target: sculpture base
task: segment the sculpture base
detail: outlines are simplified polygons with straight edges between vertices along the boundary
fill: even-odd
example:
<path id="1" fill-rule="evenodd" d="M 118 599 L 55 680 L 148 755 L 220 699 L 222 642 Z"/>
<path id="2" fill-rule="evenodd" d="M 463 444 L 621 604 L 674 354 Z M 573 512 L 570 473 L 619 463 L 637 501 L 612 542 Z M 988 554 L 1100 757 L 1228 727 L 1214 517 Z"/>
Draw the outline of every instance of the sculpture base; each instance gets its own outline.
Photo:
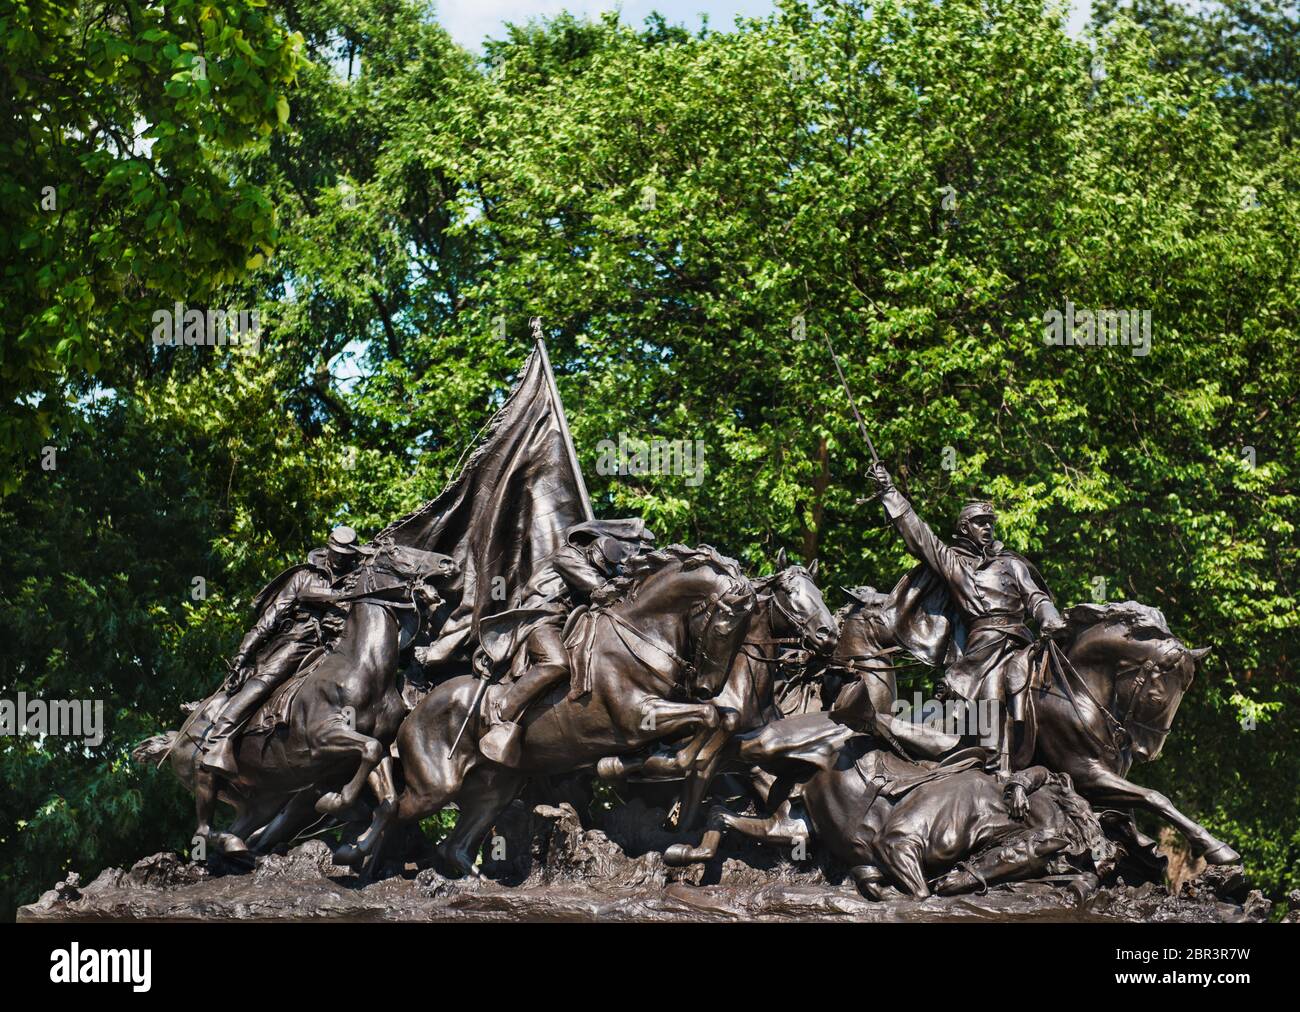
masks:
<path id="1" fill-rule="evenodd" d="M 1240 868 L 1212 868 L 1173 895 L 1161 884 L 1096 888 L 1084 880 L 997 885 L 984 894 L 912 900 L 894 892 L 878 903 L 863 898 L 849 880 L 807 862 L 801 867 L 762 847 L 691 869 L 669 869 L 654 850 L 633 857 L 601 831 L 582 829 L 571 806 L 527 808 L 516 806 L 498 825 L 497 836 L 512 861 L 484 861 L 484 877 L 447 879 L 431 868 L 408 866 L 405 872 L 362 887 L 355 873 L 334 865 L 328 845 L 313 839 L 285 854 L 263 857 L 252 872 L 226 874 L 163 852 L 141 860 L 131 870 L 109 869 L 83 888 L 75 875 L 18 912 L 18 922 L 241 921 L 441 921 L 445 922 L 588 921 L 727 922 L 778 921 L 925 922 L 929 921 L 1214 922 L 1268 920 L 1271 904 L 1258 892 L 1248 892 Z"/>

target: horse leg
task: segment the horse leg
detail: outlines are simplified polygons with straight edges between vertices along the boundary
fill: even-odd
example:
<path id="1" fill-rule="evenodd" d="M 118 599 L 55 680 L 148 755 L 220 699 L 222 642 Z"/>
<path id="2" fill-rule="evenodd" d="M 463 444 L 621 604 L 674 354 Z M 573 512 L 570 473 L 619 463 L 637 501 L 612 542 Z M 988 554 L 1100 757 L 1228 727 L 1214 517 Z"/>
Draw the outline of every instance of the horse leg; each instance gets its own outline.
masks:
<path id="1" fill-rule="evenodd" d="M 699 846 L 694 847 L 684 844 L 674 844 L 664 852 L 665 864 L 680 865 L 706 862 L 716 857 L 725 830 L 731 829 L 750 839 L 763 843 L 791 846 L 807 841 L 811 835 L 811 828 L 806 817 L 792 814 L 792 804 L 788 799 L 769 817 L 740 816 L 719 805 L 710 811 L 704 835 Z"/>
<path id="2" fill-rule="evenodd" d="M 315 805 L 316 811 L 322 814 L 335 814 L 352 805 L 357 801 L 371 773 L 388 753 L 377 739 L 357 732 L 344 722 L 341 713 L 336 713 L 327 720 L 325 729 L 314 744 L 313 761 L 319 761 L 356 754 L 359 758 L 358 769 L 352 778 L 340 791 L 326 793 L 319 798 Z"/>
<path id="3" fill-rule="evenodd" d="M 887 884 L 884 872 L 877 866 L 873 864 L 862 864 L 851 867 L 850 873 L 860 894 L 871 901 L 880 901 L 884 899 L 883 888 Z"/>
<path id="4" fill-rule="evenodd" d="M 274 818 L 250 838 L 255 854 L 267 854 L 280 844 L 291 840 L 303 829 L 317 819 L 311 792 L 300 792 L 291 796 L 284 806 Z"/>
<path id="5" fill-rule="evenodd" d="M 637 708 L 641 717 L 640 729 L 654 734 L 659 737 L 671 737 L 679 732 L 698 727 L 702 733 L 696 735 L 702 746 L 704 734 L 711 733 L 721 725 L 722 719 L 717 707 L 711 703 L 690 704 L 672 702 L 658 697 L 646 696 Z M 633 772 L 648 772 L 661 773 L 667 776 L 680 775 L 683 767 L 678 753 L 660 753 L 645 759 L 625 759 L 621 756 L 603 757 L 596 763 L 596 772 L 601 779 L 612 780 L 622 779 Z"/>
<path id="6" fill-rule="evenodd" d="M 734 725 L 727 727 L 727 717 L 735 715 L 733 710 L 724 715 L 724 725 L 710 740 L 694 761 L 694 768 L 688 776 L 681 793 L 681 805 L 678 826 L 682 828 L 691 828 L 697 821 L 700 809 L 718 771 L 726 758 L 726 747 L 733 739 Z"/>
<path id="7" fill-rule="evenodd" d="M 341 847 L 335 853 L 335 863 L 350 865 L 362 865 L 361 878 L 363 882 L 375 882 L 382 866 L 385 845 L 392 837 L 394 831 L 411 822 L 420 820 L 442 809 L 455 797 L 460 785 L 421 783 L 412 786 L 411 770 L 407 769 L 407 788 L 397 798 L 395 804 L 380 804 L 373 815 L 371 824 L 355 845 Z"/>
<path id="8" fill-rule="evenodd" d="M 196 764 L 194 779 L 194 793 L 197 819 L 196 834 L 219 853 L 240 863 L 250 863 L 253 859 L 243 839 L 232 831 L 214 831 L 211 824 L 215 812 L 219 790 L 217 778 L 213 773 Z"/>
<path id="9" fill-rule="evenodd" d="M 217 798 L 217 788 L 213 774 L 198 767 L 195 774 L 193 789 L 196 813 L 196 835 L 206 840 L 212 835 L 211 821 L 215 813 Z"/>
<path id="10" fill-rule="evenodd" d="M 396 805 L 397 794 L 393 772 L 394 760 L 392 754 L 387 754 L 371 772 L 368 778 L 368 782 L 380 805 Z"/>
<path id="11" fill-rule="evenodd" d="M 930 894 L 924 871 L 924 857 L 925 841 L 921 836 L 909 831 L 888 831 L 876 841 L 875 849 L 880 858 L 879 862 L 901 887 L 915 899 L 927 898 Z"/>
<path id="12" fill-rule="evenodd" d="M 694 847 L 688 844 L 673 844 L 663 854 L 665 863 L 670 866 L 679 866 L 710 861 L 717 855 L 727 824 L 724 817 L 732 814 L 720 805 L 714 807 L 710 812 L 700 844 Z"/>
<path id="13" fill-rule="evenodd" d="M 393 772 L 394 760 L 391 755 L 386 755 L 369 775 L 368 782 L 378 801 L 378 806 L 373 814 L 371 823 L 353 843 L 344 843 L 334 849 L 333 860 L 337 864 L 355 867 L 360 865 L 372 851 L 376 843 L 386 830 L 396 813 L 397 805 L 397 794 Z"/>
<path id="14" fill-rule="evenodd" d="M 467 776 L 464 785 L 458 795 L 459 816 L 453 830 L 437 849 L 440 859 L 462 874 L 477 874 L 475 863 L 483 838 L 494 822 L 515 797 L 526 778 L 516 772 L 493 765 L 478 767 Z"/>
<path id="15" fill-rule="evenodd" d="M 647 770 L 657 771 L 667 765 L 660 755 L 603 756 L 596 764 L 596 773 L 601 780 L 614 781 L 625 779 L 630 776 L 641 773 Z"/>
<path id="16" fill-rule="evenodd" d="M 678 828 L 690 828 L 696 823 L 701 804 L 724 757 L 724 748 L 732 740 L 738 721 L 738 712 L 726 708 L 722 713 L 720 726 L 716 729 L 704 728 L 687 743 L 675 751 L 661 751 L 648 756 L 606 757 L 597 762 L 597 773 L 602 779 L 619 780 L 637 773 L 649 778 L 669 780 L 685 776 L 685 782 L 679 798 L 678 814 L 672 823 Z"/>
<path id="17" fill-rule="evenodd" d="M 452 742 L 468 707 L 468 698 L 453 701 L 446 711 L 427 716 L 418 708 L 402 723 L 396 744 L 404 775 L 404 788 L 393 805 L 380 803 L 373 817 L 371 826 L 357 843 L 355 852 L 341 851 L 339 860 L 365 860 L 362 878 L 369 881 L 376 877 L 381 866 L 384 847 L 395 829 L 434 814 L 456 798 L 479 755 L 466 741 L 454 753 L 450 752 Z"/>
<path id="18" fill-rule="evenodd" d="M 1221 865 L 1240 863 L 1241 857 L 1232 847 L 1216 838 L 1202 826 L 1179 811 L 1166 796 L 1158 792 L 1132 783 L 1112 771 L 1090 764 L 1087 768 L 1079 771 L 1070 770 L 1077 791 L 1091 802 L 1107 805 L 1140 807 L 1160 816 L 1178 828 L 1187 837 L 1193 853 L 1203 856 L 1207 863 Z"/>
<path id="19" fill-rule="evenodd" d="M 655 697 L 647 697 L 640 705 L 639 710 L 642 716 L 641 727 L 662 737 L 668 737 L 689 729 L 701 727 L 710 731 L 720 726 L 721 716 L 716 706 L 711 703 L 678 703 Z"/>
<path id="20" fill-rule="evenodd" d="M 396 817 L 398 806 L 398 799 L 392 772 L 392 757 L 387 755 L 370 775 L 369 782 L 379 801 L 368 827 L 353 843 L 343 843 L 334 850 L 333 857 L 334 863 L 356 868 L 361 866 L 368 856 L 377 852 L 377 848 Z"/>

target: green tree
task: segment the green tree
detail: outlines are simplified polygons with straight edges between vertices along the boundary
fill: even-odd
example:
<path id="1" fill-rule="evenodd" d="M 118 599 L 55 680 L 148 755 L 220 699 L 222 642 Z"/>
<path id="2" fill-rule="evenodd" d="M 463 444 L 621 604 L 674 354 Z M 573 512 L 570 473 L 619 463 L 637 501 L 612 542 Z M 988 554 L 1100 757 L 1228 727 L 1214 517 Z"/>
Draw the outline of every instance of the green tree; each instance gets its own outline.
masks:
<path id="1" fill-rule="evenodd" d="M 5 463 L 4 491 L 14 488 L 16 468 L 36 466 L 36 449 L 73 397 L 87 389 L 92 375 L 111 388 L 150 368 L 152 313 L 181 299 L 205 309 L 222 287 L 270 251 L 275 235 L 274 210 L 263 192 L 220 169 L 220 155 L 259 144 L 289 117 L 287 91 L 300 67 L 299 43 L 257 0 L 68 3 L 6 0 L 0 7 L 0 30 L 5 56 L 0 74 L 0 201 L 7 219 L 0 231 L 0 349 L 0 395 L 7 407 L 0 428 L 0 454 Z"/>

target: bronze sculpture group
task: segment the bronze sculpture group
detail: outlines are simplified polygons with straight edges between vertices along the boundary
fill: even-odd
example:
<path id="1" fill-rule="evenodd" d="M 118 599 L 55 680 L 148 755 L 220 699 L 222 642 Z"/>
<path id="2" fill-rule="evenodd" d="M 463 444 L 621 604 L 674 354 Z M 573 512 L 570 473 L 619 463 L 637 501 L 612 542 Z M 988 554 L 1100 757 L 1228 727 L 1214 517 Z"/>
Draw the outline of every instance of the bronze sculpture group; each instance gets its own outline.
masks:
<path id="1" fill-rule="evenodd" d="M 454 803 L 456 826 L 438 848 L 440 871 L 472 875 L 485 835 L 527 782 L 538 777 L 586 776 L 621 782 L 680 781 L 676 825 L 699 836 L 664 851 L 672 866 L 713 860 L 728 832 L 789 847 L 816 842 L 845 867 L 864 896 L 954 894 L 1009 881 L 1074 875 L 1105 879 L 1121 856 L 1150 859 L 1152 844 L 1135 827 L 1130 810 L 1144 808 L 1178 828 L 1209 863 L 1236 863 L 1238 855 L 1159 794 L 1126 780 L 1131 763 L 1157 758 L 1201 656 L 1172 635 L 1160 611 L 1133 602 L 1073 606 L 1062 613 L 1034 565 L 996 540 L 993 504 L 973 503 L 962 510 L 950 542 L 935 536 L 877 462 L 871 471 L 885 514 L 919 564 L 887 594 L 857 587 L 848 606 L 833 616 L 816 584 L 817 564 L 788 565 L 782 552 L 772 575 L 756 578 L 710 547 L 659 546 L 641 519 L 593 519 L 541 342 L 483 446 L 443 495 L 361 545 L 351 528 L 337 528 L 324 548 L 273 581 L 255 600 L 255 623 L 240 645 L 224 685 L 190 712 L 181 728 L 140 744 L 137 757 L 168 763 L 196 798 L 199 839 L 229 861 L 243 862 L 330 824 L 354 826 L 333 845 L 335 860 L 374 878 L 401 857 L 408 827 Z M 901 655 L 942 670 L 942 698 L 994 716 L 975 727 L 941 727 L 899 716 L 895 671 Z M 740 806 L 714 791 L 723 772 L 741 776 L 749 794 Z M 213 827 L 219 799 L 236 809 L 229 827 Z"/>

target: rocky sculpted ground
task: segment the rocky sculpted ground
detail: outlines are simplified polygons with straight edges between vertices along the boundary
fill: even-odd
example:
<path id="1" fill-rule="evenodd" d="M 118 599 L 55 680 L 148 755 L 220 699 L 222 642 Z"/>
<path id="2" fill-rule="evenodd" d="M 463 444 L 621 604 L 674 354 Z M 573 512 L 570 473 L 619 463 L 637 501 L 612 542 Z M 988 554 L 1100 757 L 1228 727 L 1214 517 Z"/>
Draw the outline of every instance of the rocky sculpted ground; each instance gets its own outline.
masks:
<path id="1" fill-rule="evenodd" d="M 1248 887 L 1239 868 L 1215 868 L 1180 886 L 1177 896 L 1158 884 L 1099 886 L 1085 879 L 996 886 L 983 894 L 912 901 L 899 895 L 878 903 L 862 899 L 848 878 L 808 861 L 803 866 L 759 848 L 685 871 L 667 867 L 655 850 L 636 851 L 656 841 L 616 842 L 619 826 L 585 830 L 570 805 L 529 807 L 517 802 L 499 823 L 478 877 L 453 879 L 414 864 L 380 881 L 364 885 L 352 871 L 333 865 L 330 847 L 315 839 L 286 852 L 263 857 L 251 872 L 204 866 L 166 852 L 144 858 L 128 870 L 110 868 L 84 886 L 75 873 L 18 913 L 18 921 L 332 921 L 664 921 L 717 922 L 779 921 L 900 922 L 935 921 L 1268 921 L 1271 902 Z M 652 812 L 627 812 L 627 824 L 645 825 Z M 490 851 L 511 857 L 493 861 Z"/>

